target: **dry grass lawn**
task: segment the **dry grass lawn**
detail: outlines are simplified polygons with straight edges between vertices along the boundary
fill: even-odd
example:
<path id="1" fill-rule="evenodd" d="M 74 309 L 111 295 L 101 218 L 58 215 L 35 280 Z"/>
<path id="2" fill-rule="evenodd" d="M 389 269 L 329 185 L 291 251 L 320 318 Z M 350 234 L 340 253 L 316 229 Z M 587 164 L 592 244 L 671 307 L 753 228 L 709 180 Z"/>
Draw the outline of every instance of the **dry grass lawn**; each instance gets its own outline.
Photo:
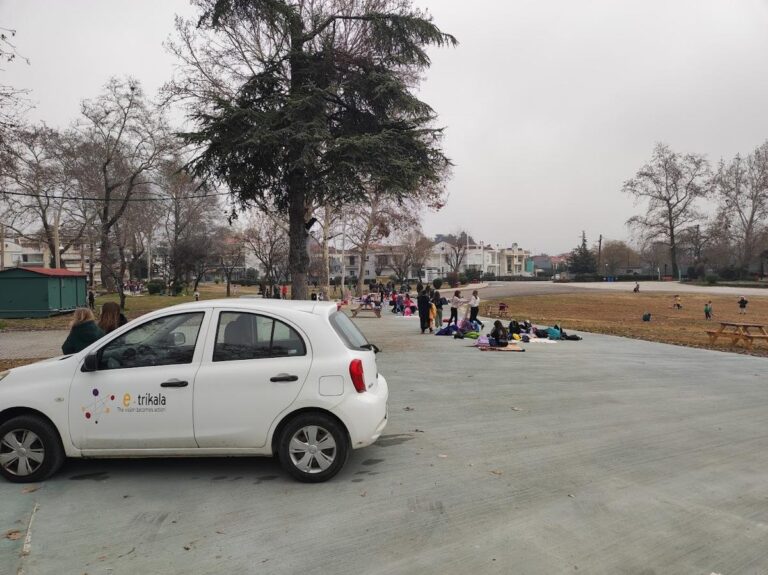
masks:
<path id="1" fill-rule="evenodd" d="M 527 296 L 487 300 L 487 303 L 505 302 L 509 305 L 510 317 L 519 320 L 528 319 L 535 323 L 548 325 L 557 324 L 568 330 L 579 330 L 694 347 L 746 353 L 740 345 L 734 348 L 730 346 L 730 341 L 720 338 L 714 346 L 709 344 L 705 329 L 719 329 L 719 321 L 758 323 L 768 326 L 768 297 L 750 297 L 746 316 L 738 314 L 737 297 L 681 294 L 682 311 L 672 309 L 673 294 L 615 293 L 598 292 L 568 294 Z M 768 356 L 768 342 L 755 341 L 751 354 Z M 713 318 L 710 322 L 704 319 L 704 304 L 711 299 L 713 307 Z M 651 322 L 642 322 L 642 314 L 649 311 L 652 315 Z"/>

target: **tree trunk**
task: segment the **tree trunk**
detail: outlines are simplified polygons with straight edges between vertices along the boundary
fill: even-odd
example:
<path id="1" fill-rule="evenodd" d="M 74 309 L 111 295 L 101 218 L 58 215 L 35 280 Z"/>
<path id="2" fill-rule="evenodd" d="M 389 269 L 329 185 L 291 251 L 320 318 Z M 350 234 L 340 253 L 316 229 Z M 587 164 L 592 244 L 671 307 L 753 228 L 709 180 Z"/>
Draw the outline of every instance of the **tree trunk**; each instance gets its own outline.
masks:
<path id="1" fill-rule="evenodd" d="M 307 280 L 309 261 L 307 249 L 307 231 L 305 227 L 306 208 L 309 183 L 303 166 L 308 151 L 305 143 L 292 141 L 288 154 L 289 172 L 286 179 L 289 202 L 289 272 L 291 276 L 291 298 L 295 300 L 308 299 Z M 309 64 L 309 55 L 304 51 L 303 24 L 301 16 L 293 10 L 289 17 L 289 31 L 291 48 L 288 63 L 290 74 L 289 98 L 302 104 L 296 118 L 308 128 L 322 112 L 317 103 L 312 103 L 313 98 L 310 92 L 312 83 L 308 72 Z"/>
<path id="2" fill-rule="evenodd" d="M 676 225 L 672 213 L 672 207 L 667 203 L 670 245 L 670 254 L 673 278 L 679 278 L 678 267 L 677 254 L 676 235 L 675 231 Z"/>
<path id="3" fill-rule="evenodd" d="M 356 288 L 358 297 L 361 297 L 363 295 L 364 287 L 364 274 L 367 254 L 369 243 L 368 237 L 361 247 L 359 252 L 360 260 L 358 271 L 357 287 Z"/>
<path id="4" fill-rule="evenodd" d="M 101 269 L 100 273 L 102 286 L 109 291 L 114 291 L 114 283 L 112 275 L 112 260 L 110 251 L 111 249 L 111 239 L 109 233 L 109 228 L 102 224 L 100 242 L 100 257 Z"/>
<path id="5" fill-rule="evenodd" d="M 329 242 L 331 222 L 331 217 L 332 211 L 329 205 L 326 205 L 324 209 L 323 235 L 322 256 L 322 274 L 321 278 L 322 290 L 327 301 L 330 295 L 330 265 Z"/>

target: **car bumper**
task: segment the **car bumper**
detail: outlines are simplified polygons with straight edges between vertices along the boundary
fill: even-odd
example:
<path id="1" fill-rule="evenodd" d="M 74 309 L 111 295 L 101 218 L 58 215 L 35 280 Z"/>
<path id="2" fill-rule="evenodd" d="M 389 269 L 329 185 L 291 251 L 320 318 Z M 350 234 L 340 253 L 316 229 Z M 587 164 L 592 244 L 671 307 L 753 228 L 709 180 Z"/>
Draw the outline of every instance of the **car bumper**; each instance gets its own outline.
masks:
<path id="1" fill-rule="evenodd" d="M 380 437 L 388 421 L 388 386 L 385 378 L 379 373 L 377 383 L 364 393 L 347 396 L 342 403 L 332 410 L 345 424 L 349 433 L 352 448 L 356 449 L 370 445 Z"/>

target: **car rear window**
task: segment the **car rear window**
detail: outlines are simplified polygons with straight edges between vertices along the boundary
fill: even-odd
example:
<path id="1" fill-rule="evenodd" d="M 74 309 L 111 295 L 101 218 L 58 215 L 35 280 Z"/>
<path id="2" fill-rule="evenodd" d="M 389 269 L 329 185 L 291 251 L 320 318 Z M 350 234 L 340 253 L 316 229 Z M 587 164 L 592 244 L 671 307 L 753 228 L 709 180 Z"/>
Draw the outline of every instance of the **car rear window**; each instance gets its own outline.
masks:
<path id="1" fill-rule="evenodd" d="M 368 341 L 362 333 L 346 314 L 337 311 L 330 316 L 330 323 L 347 347 L 351 349 L 359 349 L 364 345 L 368 344 Z"/>

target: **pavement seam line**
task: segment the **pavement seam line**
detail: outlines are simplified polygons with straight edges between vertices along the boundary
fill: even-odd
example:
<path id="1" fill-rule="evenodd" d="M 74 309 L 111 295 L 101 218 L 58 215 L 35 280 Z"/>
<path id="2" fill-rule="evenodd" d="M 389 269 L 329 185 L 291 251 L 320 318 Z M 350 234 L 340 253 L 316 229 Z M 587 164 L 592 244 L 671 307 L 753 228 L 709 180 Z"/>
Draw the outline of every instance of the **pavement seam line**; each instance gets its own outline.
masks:
<path id="1" fill-rule="evenodd" d="M 30 516 L 21 553 L 21 564 L 17 572 L 17 575 L 24 575 L 24 570 L 23 561 L 25 557 L 29 555 L 31 551 L 32 535 L 32 527 L 35 516 L 40 507 L 38 502 L 35 505 Z"/>

